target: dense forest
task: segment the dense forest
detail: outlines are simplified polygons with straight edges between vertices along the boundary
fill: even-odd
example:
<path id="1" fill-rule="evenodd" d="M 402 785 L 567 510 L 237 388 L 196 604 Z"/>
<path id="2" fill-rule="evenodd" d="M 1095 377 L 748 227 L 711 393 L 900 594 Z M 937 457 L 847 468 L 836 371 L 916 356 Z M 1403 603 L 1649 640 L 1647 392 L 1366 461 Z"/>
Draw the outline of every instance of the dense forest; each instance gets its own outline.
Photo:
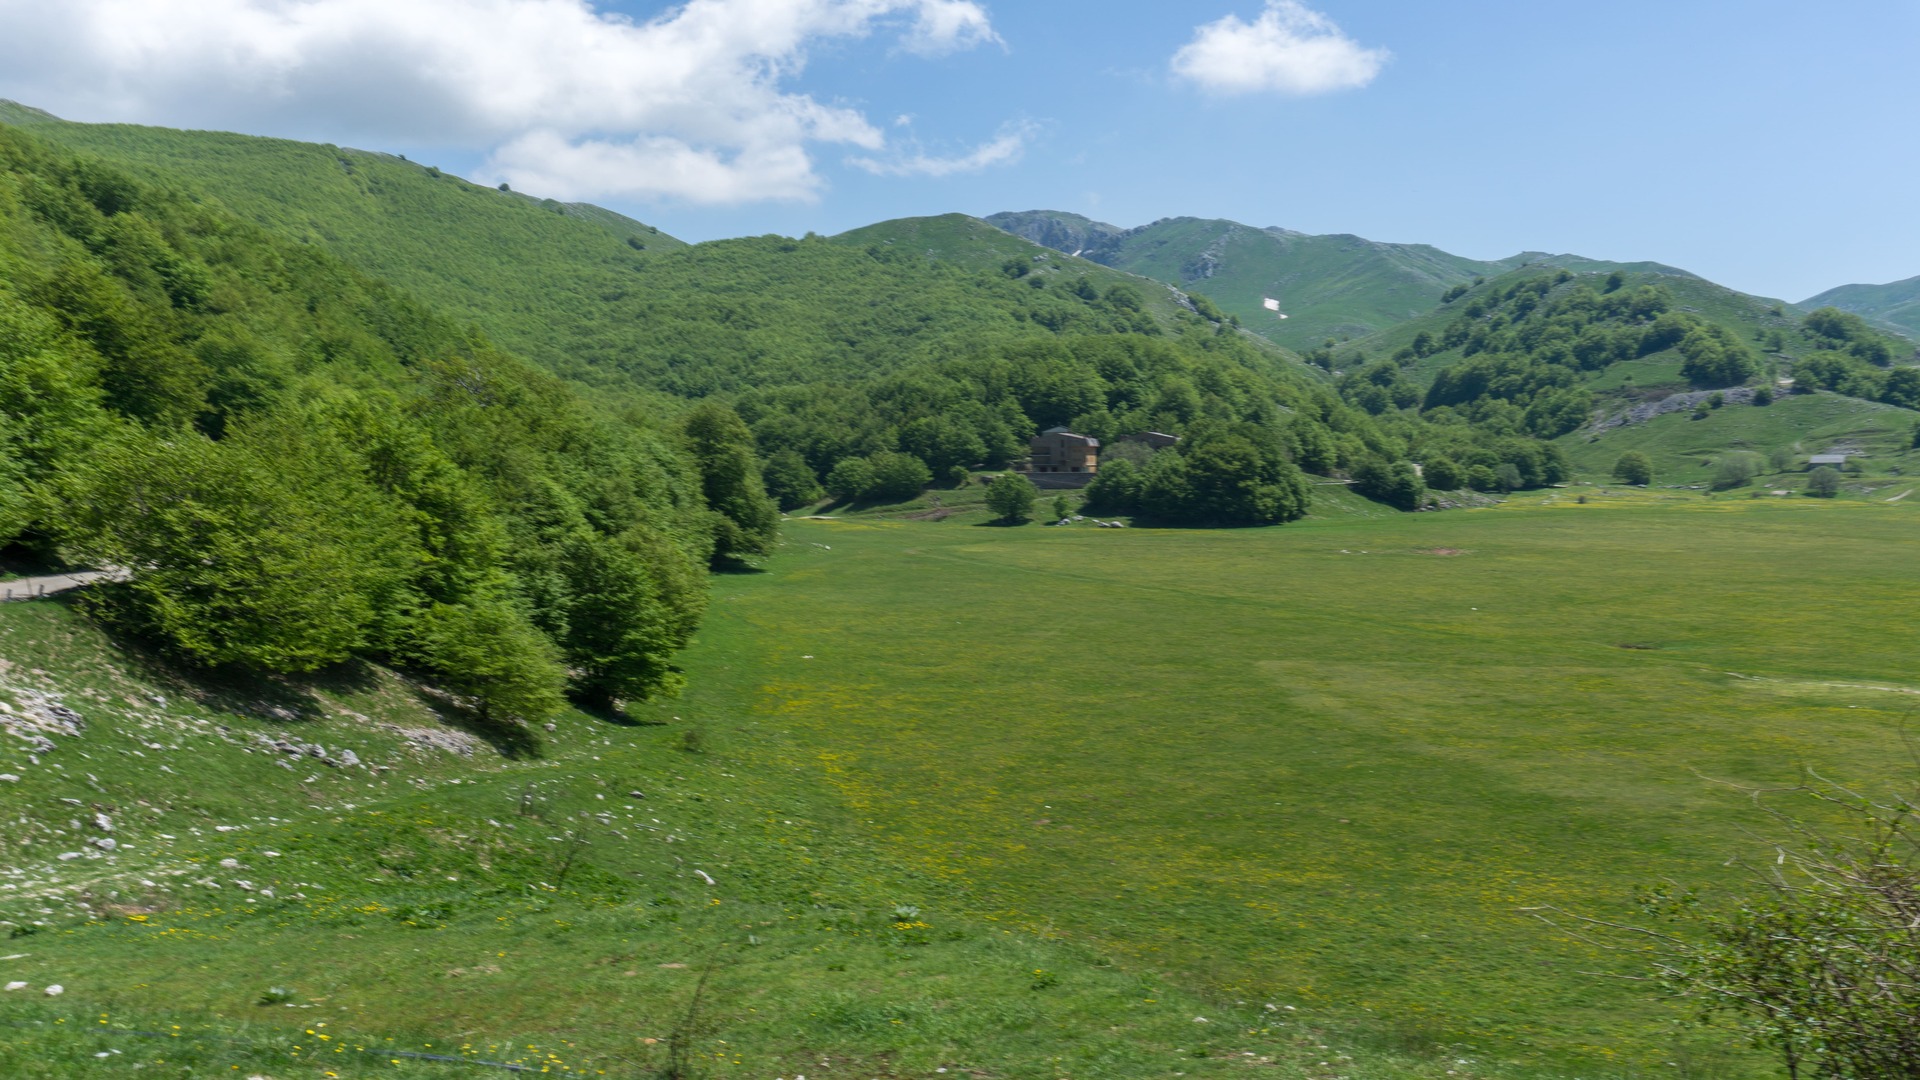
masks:
<path id="1" fill-rule="evenodd" d="M 230 216 L 0 126 L 0 471 L 7 476 L 0 540 L 128 572 L 92 603 L 98 614 L 197 663 L 295 672 L 365 655 L 421 671 L 467 697 L 487 720 L 538 718 L 558 707 L 564 691 L 602 704 L 673 687 L 673 656 L 701 615 L 708 564 L 766 549 L 773 525 L 742 425 L 722 408 L 649 424 L 596 412 L 573 390 L 311 247 L 280 241 Z"/>

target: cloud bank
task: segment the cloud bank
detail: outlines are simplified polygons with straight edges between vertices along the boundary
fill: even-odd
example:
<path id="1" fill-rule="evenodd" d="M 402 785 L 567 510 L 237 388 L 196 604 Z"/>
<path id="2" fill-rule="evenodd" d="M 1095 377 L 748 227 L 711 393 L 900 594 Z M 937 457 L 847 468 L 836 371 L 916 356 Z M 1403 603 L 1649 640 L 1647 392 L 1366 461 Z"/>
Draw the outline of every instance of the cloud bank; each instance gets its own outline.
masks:
<path id="1" fill-rule="evenodd" d="M 488 177 L 558 198 L 669 198 L 711 204 L 814 199 L 824 184 L 813 162 L 813 146 L 838 143 L 879 155 L 888 148 L 885 134 L 858 109 L 793 91 L 811 48 L 825 41 L 893 33 L 905 52 L 928 57 L 998 42 L 987 12 L 977 0 L 691 0 L 645 22 L 599 12 L 591 0 L 19 0 L 0 0 L 0 94 L 72 116 L 289 134 L 297 137 L 481 148 L 489 152 Z"/>
<path id="2" fill-rule="evenodd" d="M 1197 28 L 1194 39 L 1176 53 L 1171 61 L 1174 74 L 1212 93 L 1227 95 L 1266 93 L 1306 96 L 1368 86 L 1392 55 L 1386 50 L 1363 47 L 1345 34 L 1331 19 L 1296 0 L 1268 0 L 1261 15 L 1249 24 L 1233 14 Z"/>

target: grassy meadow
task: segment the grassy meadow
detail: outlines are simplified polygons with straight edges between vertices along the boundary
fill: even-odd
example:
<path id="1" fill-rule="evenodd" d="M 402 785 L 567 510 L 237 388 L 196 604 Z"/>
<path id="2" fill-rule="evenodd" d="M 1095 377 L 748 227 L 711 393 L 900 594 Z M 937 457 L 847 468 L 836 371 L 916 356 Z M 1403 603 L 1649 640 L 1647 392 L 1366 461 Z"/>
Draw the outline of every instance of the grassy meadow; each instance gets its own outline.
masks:
<path id="1" fill-rule="evenodd" d="M 1273 530 L 1185 531 L 989 527 L 970 505 L 947 520 L 796 520 L 762 572 L 719 578 L 683 696 L 616 717 L 564 716 L 538 756 L 435 749 L 420 732 L 457 732 L 432 694 L 371 668 L 292 686 L 207 688 L 106 640 L 57 603 L 0 607 L 6 694 L 57 688 L 90 726 L 33 766 L 0 749 L 0 810 L 9 822 L 0 887 L 0 979 L 30 986 L 0 995 L 0 1074 L 59 1078 L 98 1068 L 132 1075 L 451 1076 L 483 1071 L 402 1051 L 575 1075 L 654 1076 L 680 1061 L 699 1076 L 1216 1077 L 1265 1066 L 1322 1080 L 1406 1077 L 1767 1075 L 1767 1065 L 1718 1034 L 1675 1030 L 1675 1008 L 1596 972 L 1639 970 L 1536 922 L 1528 907 L 1631 916 L 1634 889 L 1671 879 L 1716 889 L 1739 881 L 1727 858 L 1755 850 L 1751 806 L 1712 781 L 1782 785 L 1804 764 L 1870 786 L 1908 775 L 1899 734 L 1912 709 L 1913 509 L 1902 504 L 1564 490 L 1475 511 L 1371 517 L 1334 502 L 1320 518 Z M 256 735 L 355 748 L 368 767 L 332 769 L 264 749 Z M 117 852 L 87 855 L 96 807 L 116 819 Z"/>

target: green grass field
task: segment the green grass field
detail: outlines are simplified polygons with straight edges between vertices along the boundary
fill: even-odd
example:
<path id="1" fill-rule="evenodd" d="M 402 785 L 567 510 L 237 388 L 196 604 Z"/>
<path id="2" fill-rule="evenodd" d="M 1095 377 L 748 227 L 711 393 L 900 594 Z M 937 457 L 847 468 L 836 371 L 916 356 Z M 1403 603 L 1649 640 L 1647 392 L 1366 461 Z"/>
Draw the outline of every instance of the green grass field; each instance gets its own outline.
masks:
<path id="1" fill-rule="evenodd" d="M 1599 915 L 1629 915 L 1635 887 L 1672 879 L 1720 888 L 1758 821 L 1741 797 L 1708 781 L 1788 783 L 1803 763 L 1869 786 L 1898 781 L 1915 680 L 1905 618 L 1917 576 L 1907 504 L 1558 491 L 1480 511 L 1372 517 L 1343 510 L 1276 530 L 1184 531 L 980 527 L 977 509 L 942 521 L 796 521 L 764 572 L 721 577 L 682 699 L 636 709 L 634 727 L 576 714 L 563 719 L 540 759 L 432 751 L 348 712 L 414 730 L 444 730 L 431 696 L 377 671 L 291 688 L 195 688 L 120 651 L 52 603 L 0 607 L 7 689 L 58 686 L 91 726 L 30 768 L 14 745 L 0 752 L 0 811 L 23 826 L 5 842 L 0 977 L 30 987 L 0 996 L 0 1074 L 41 1078 L 142 1065 L 139 1075 L 444 1076 L 469 1069 L 389 1053 L 440 1053 L 579 1075 L 656 1076 L 677 1042 L 706 1076 L 1227 1076 L 1264 1063 L 1312 1078 L 1740 1075 L 1769 1071 L 1720 1033 L 1675 1033 L 1676 1010 L 1639 988 L 1589 973 L 1639 969 L 1542 926 L 1525 909 L 1549 903 Z M 327 768 L 259 749 L 256 732 L 351 748 L 391 772 Z M 54 852 L 85 851 L 94 806 L 111 809 L 119 851 L 60 863 Z"/>
<path id="2" fill-rule="evenodd" d="M 1718 460 L 1729 453 L 1754 453 L 1764 460 L 1779 447 L 1793 451 L 1794 461 L 1785 472 L 1777 473 L 1764 463 L 1753 485 L 1728 494 L 1739 497 L 1751 490 L 1803 490 L 1808 455 L 1837 452 L 1853 455 L 1867 474 L 1847 484 L 1853 496 L 1889 498 L 1920 485 L 1906 482 L 1906 476 L 1920 476 L 1920 452 L 1913 447 L 1914 411 L 1829 393 L 1782 396 L 1769 406 L 1726 406 L 1696 421 L 1688 411 L 1670 413 L 1639 424 L 1613 429 L 1596 438 L 1583 429 L 1559 440 L 1577 476 L 1605 480 L 1621 453 L 1632 448 L 1647 454 L 1654 464 L 1656 485 L 1709 483 Z"/>

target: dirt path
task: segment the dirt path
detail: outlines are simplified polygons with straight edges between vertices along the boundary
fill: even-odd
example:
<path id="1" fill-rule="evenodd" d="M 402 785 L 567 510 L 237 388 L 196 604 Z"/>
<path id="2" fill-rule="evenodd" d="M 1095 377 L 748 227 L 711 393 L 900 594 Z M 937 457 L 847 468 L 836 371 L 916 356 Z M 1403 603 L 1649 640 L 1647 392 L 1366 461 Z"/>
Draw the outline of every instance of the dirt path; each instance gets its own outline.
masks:
<path id="1" fill-rule="evenodd" d="M 115 574 L 104 571 L 77 571 L 72 573 L 22 578 L 0 583 L 0 600 L 6 601 L 36 599 L 69 591 L 95 582 L 115 578 Z"/>

